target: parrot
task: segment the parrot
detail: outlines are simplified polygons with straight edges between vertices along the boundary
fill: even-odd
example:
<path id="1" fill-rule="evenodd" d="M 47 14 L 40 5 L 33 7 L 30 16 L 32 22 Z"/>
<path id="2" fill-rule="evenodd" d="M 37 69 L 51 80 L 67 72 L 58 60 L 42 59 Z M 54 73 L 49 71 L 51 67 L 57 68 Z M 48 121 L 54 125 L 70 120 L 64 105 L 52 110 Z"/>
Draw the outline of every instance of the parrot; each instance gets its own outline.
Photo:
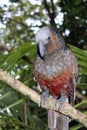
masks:
<path id="1" fill-rule="evenodd" d="M 66 44 L 64 39 L 62 35 L 58 29 L 54 27 L 50 26 L 44 26 L 38 30 L 35 36 L 36 43 L 37 47 L 37 54 L 35 58 L 34 69 L 34 73 L 35 79 L 39 85 L 42 91 L 41 101 L 44 100 L 47 95 L 48 95 L 52 98 L 55 98 L 57 101 L 60 100 L 60 102 L 65 101 L 72 105 L 74 105 L 75 95 L 76 84 L 76 80 L 78 76 L 78 65 L 75 57 L 73 53 L 67 44 Z M 68 130 L 69 128 L 69 117 L 57 111 L 56 111 L 49 109 L 48 110 L 48 126 L 50 130 Z"/>

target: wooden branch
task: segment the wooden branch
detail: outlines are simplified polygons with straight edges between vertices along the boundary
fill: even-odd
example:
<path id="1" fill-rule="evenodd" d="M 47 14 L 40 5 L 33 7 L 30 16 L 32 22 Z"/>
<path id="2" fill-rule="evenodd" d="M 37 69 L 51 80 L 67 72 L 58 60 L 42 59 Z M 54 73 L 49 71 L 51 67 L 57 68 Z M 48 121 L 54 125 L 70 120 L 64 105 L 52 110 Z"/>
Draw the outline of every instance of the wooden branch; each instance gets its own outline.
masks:
<path id="1" fill-rule="evenodd" d="M 42 1 L 44 2 L 44 5 L 48 13 L 49 17 L 51 17 L 51 14 L 50 9 L 48 5 L 46 0 Z"/>
<path id="2" fill-rule="evenodd" d="M 26 125 L 28 125 L 27 112 L 27 105 L 25 100 L 24 105 L 24 120 Z"/>
<path id="3" fill-rule="evenodd" d="M 29 56 L 25 56 L 25 55 L 21 58 L 23 59 L 29 63 L 32 64 L 34 64 L 34 61 L 32 60 L 31 59 Z"/>
<path id="4" fill-rule="evenodd" d="M 50 18 L 50 21 L 51 25 L 56 27 L 55 20 L 54 21 L 55 15 L 54 9 L 55 9 L 54 5 L 53 0 L 51 0 L 51 7 L 48 5 L 47 0 L 42 1 L 44 2 L 45 9 L 47 10 L 49 18 Z"/>
<path id="5" fill-rule="evenodd" d="M 76 120 L 81 123 L 87 128 L 87 116 L 71 106 L 71 105 L 66 102 L 62 103 L 60 108 L 60 104 L 59 106 L 56 106 L 56 100 L 52 98 L 48 98 L 47 96 L 46 102 L 43 106 L 42 104 L 42 107 L 47 109 L 51 108 L 50 109 L 58 111 Z M 21 82 L 15 79 L 11 76 L 9 75 L 1 69 L 0 70 L 0 80 L 1 80 L 8 84 L 14 89 L 18 91 L 24 95 L 27 96 L 33 101 L 38 104 L 39 107 L 40 105 L 40 95 L 36 92 L 27 86 L 25 85 Z"/>
<path id="6" fill-rule="evenodd" d="M 56 13 L 55 12 L 55 8 L 53 0 L 51 0 L 52 9 L 52 13 L 53 19 L 55 19 Z"/>

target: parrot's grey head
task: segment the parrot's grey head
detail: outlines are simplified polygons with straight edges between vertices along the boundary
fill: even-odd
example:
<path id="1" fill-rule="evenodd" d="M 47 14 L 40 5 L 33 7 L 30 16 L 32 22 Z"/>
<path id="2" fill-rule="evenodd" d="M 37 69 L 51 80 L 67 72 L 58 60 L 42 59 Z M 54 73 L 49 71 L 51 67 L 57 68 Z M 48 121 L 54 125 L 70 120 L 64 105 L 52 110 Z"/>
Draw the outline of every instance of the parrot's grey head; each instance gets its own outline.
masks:
<path id="1" fill-rule="evenodd" d="M 46 27 L 42 27 L 39 31 L 38 30 L 35 37 L 36 43 L 38 46 L 38 50 L 39 56 L 43 59 L 46 57 L 44 56 L 52 53 L 56 50 L 58 49 L 58 50 L 63 47 L 64 49 L 65 43 L 62 37 L 58 31 L 58 30 L 53 27 L 45 26 Z"/>

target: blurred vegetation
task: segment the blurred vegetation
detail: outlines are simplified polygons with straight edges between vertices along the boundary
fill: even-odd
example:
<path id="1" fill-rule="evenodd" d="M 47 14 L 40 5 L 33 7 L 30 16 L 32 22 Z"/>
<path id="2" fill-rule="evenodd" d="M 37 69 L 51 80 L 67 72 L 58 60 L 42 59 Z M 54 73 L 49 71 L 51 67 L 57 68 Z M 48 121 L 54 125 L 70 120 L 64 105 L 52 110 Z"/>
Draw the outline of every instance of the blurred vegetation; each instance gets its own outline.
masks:
<path id="1" fill-rule="evenodd" d="M 86 103 L 87 97 L 87 10 L 87 1 L 85 0 L 70 0 L 72 1 L 66 0 L 10 0 L 9 5 L 3 4 L 5 5 L 0 5 L 0 25 L 2 25 L 0 28 L 0 68 L 4 69 L 6 71 L 11 75 L 33 89 L 37 91 L 36 88 L 36 82 L 34 81 L 33 68 L 33 64 L 36 53 L 36 50 L 35 39 L 34 39 L 36 31 L 41 27 L 47 25 L 51 25 L 57 27 L 61 32 L 65 39 L 66 43 L 68 43 L 75 55 L 76 56 L 79 67 L 79 74 L 77 82 L 77 83 L 76 106 L 74 106 L 86 114 L 87 112 L 87 101 Z M 1 81 L 0 82 L 0 130 L 36 130 L 48 130 L 47 121 L 47 111 L 41 108 L 38 108 L 38 106 L 26 97 L 12 89 L 11 87 Z M 71 120 L 70 125 L 70 130 L 85 130 L 86 128 L 82 125 L 78 123 L 75 121 Z"/>

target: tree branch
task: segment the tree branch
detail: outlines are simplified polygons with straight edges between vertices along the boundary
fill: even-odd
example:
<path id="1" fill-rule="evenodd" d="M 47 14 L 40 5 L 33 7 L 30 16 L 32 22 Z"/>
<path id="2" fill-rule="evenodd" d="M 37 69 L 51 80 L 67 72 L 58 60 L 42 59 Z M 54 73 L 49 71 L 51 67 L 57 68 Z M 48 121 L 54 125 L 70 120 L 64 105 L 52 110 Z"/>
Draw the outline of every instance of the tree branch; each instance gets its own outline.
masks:
<path id="1" fill-rule="evenodd" d="M 55 10 L 53 9 L 55 9 L 54 5 L 53 0 L 51 0 L 51 7 L 49 6 L 46 0 L 42 1 L 44 2 L 45 9 L 47 10 L 49 18 L 50 18 L 50 22 L 52 26 L 56 26 L 55 22 L 54 18 L 55 20 Z"/>
<path id="2" fill-rule="evenodd" d="M 34 64 L 34 61 L 29 58 L 31 57 L 27 56 L 23 56 L 22 59 L 23 59 L 29 63 L 32 64 Z"/>
<path id="3" fill-rule="evenodd" d="M 28 125 L 27 112 L 27 105 L 25 100 L 24 105 L 24 116 L 25 124 Z"/>
<path id="4" fill-rule="evenodd" d="M 54 20 L 55 18 L 55 14 L 56 16 L 55 12 L 55 8 L 53 0 L 51 0 L 52 8 L 52 14 Z"/>
<path id="5" fill-rule="evenodd" d="M 59 106 L 56 106 L 56 100 L 52 98 L 48 98 L 48 97 L 46 98 L 46 102 L 43 106 L 42 104 L 42 107 L 47 109 L 51 108 L 50 109 L 58 111 L 78 121 L 81 123 L 87 128 L 87 116 L 71 106 L 71 105 L 66 102 L 62 103 L 60 108 L 60 104 Z M 1 69 L 0 70 L 0 80 L 1 80 L 8 84 L 14 89 L 18 91 L 24 95 L 29 97 L 30 99 L 36 103 L 37 103 L 38 106 L 40 106 L 40 95 L 36 92 L 27 86 L 25 85 L 21 82 L 15 79 L 9 75 Z"/>
<path id="6" fill-rule="evenodd" d="M 42 1 L 44 2 L 44 5 L 48 13 L 49 17 L 51 17 L 51 14 L 50 9 L 48 5 L 46 0 Z"/>

